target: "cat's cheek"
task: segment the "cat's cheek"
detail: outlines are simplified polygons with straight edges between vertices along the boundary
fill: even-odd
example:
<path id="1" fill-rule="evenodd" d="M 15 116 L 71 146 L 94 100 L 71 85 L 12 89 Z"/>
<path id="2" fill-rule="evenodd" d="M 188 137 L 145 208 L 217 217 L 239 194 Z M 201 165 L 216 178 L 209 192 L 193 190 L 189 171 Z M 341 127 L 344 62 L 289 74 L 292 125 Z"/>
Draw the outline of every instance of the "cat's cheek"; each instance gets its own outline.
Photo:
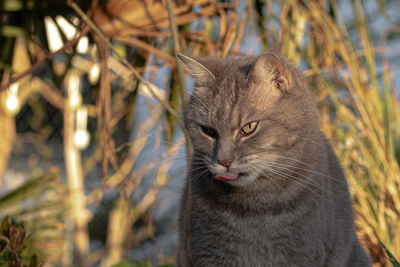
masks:
<path id="1" fill-rule="evenodd" d="M 207 156 L 212 157 L 213 150 L 214 144 L 213 140 L 208 139 L 210 138 L 205 137 L 200 134 L 195 135 L 197 136 L 192 136 L 191 134 L 191 139 L 194 150 L 199 153 Z"/>
<path id="2" fill-rule="evenodd" d="M 210 163 L 209 163 L 207 167 L 208 167 L 208 168 L 214 176 L 215 175 L 222 173 L 227 171 L 221 167 L 223 166 L 220 167 L 217 165 Z"/>

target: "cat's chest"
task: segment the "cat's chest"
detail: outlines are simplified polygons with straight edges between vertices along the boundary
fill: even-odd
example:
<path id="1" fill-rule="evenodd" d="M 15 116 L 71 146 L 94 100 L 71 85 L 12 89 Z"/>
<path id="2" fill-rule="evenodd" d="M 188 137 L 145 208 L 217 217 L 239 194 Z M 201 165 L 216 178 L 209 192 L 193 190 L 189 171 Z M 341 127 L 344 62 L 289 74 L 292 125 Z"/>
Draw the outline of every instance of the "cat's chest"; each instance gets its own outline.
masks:
<path id="1" fill-rule="evenodd" d="M 293 215 L 287 214 L 280 216 L 271 216 L 267 214 L 254 214 L 251 216 L 239 216 L 223 211 L 217 211 L 210 209 L 199 209 L 192 223 L 193 238 L 194 238 L 193 248 L 198 262 L 204 262 L 199 266 L 309 266 L 317 252 L 311 251 L 308 245 L 312 239 L 316 239 L 309 227 L 302 222 L 301 218 L 297 218 Z"/>

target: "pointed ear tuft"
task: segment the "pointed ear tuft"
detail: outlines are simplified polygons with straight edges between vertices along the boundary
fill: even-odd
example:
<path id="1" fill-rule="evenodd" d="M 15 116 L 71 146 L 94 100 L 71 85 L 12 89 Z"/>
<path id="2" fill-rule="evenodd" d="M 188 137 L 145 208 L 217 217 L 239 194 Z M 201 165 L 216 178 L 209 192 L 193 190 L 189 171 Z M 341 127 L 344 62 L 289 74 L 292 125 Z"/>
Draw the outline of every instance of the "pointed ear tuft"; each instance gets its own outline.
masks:
<path id="1" fill-rule="evenodd" d="M 192 76 L 196 84 L 203 85 L 204 85 L 216 79 L 215 78 L 215 77 L 210 70 L 201 63 L 200 63 L 198 59 L 192 58 L 178 53 L 177 57 L 184 63 L 186 72 L 191 76 Z"/>
<path id="2" fill-rule="evenodd" d="M 252 80 L 256 82 L 272 82 L 278 90 L 279 90 L 283 93 L 287 93 L 290 86 L 289 78 L 290 74 L 287 64 L 278 56 L 270 52 L 266 52 L 258 57 L 255 62 L 249 74 Z"/>

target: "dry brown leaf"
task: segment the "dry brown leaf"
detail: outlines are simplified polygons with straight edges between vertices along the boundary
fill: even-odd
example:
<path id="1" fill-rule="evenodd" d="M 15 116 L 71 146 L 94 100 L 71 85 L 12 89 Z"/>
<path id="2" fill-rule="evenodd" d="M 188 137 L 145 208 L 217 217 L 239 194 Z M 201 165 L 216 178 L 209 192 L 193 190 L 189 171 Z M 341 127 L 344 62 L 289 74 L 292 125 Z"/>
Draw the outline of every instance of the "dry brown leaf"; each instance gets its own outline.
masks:
<path id="1" fill-rule="evenodd" d="M 102 5 L 94 5 L 89 12 L 92 16 L 93 20 L 100 29 L 108 36 L 118 36 L 135 33 L 138 34 L 145 31 L 149 31 L 162 28 L 169 27 L 168 14 L 165 1 L 144 0 L 108 0 Z M 197 6 L 203 6 L 215 2 L 212 0 L 187 0 L 181 5 L 177 5 L 175 0 L 173 4 L 174 13 L 177 17 L 175 22 L 179 25 L 189 22 L 205 14 L 212 14 L 216 11 L 214 7 L 205 7 L 197 14 L 191 12 L 192 7 Z"/>

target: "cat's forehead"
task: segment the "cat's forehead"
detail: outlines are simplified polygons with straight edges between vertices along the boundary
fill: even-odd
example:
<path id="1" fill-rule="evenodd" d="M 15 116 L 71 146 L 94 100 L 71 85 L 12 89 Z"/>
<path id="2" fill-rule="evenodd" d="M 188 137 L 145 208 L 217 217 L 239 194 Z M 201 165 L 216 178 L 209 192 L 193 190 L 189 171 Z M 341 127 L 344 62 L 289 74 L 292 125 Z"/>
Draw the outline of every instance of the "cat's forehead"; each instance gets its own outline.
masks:
<path id="1" fill-rule="evenodd" d="M 195 120 L 204 123 L 229 127 L 238 127 L 242 124 L 262 117 L 269 107 L 268 90 L 264 90 L 267 84 L 254 83 L 249 76 L 249 72 L 254 62 L 254 58 L 232 60 L 232 59 L 225 60 L 223 65 L 220 60 L 218 67 L 220 68 L 217 72 L 214 68 L 215 79 L 206 86 L 195 89 L 192 95 L 192 105 L 193 111 L 192 116 L 199 116 Z"/>
<path id="2" fill-rule="evenodd" d="M 221 96 L 221 100 L 227 102 L 235 102 L 237 101 L 239 97 L 243 97 L 245 94 L 246 89 L 245 86 L 246 86 L 244 82 L 243 83 L 243 79 L 246 79 L 246 77 L 241 77 L 242 79 L 238 79 L 234 72 L 233 74 L 223 76 L 222 78 L 216 80 L 214 84 L 210 90 L 212 90 L 213 95 L 216 96 Z M 240 75 L 239 73 L 236 74 Z"/>
<path id="3" fill-rule="evenodd" d="M 247 120 L 250 116 L 254 112 L 251 103 L 250 95 L 248 94 L 249 86 L 246 75 L 239 71 L 233 71 L 222 76 L 224 77 L 218 77 L 214 83 L 207 88 L 208 92 L 203 94 L 201 97 L 206 104 L 200 106 L 203 110 L 203 116 L 205 115 L 209 123 L 213 125 L 218 125 L 224 128 L 237 128 Z"/>

